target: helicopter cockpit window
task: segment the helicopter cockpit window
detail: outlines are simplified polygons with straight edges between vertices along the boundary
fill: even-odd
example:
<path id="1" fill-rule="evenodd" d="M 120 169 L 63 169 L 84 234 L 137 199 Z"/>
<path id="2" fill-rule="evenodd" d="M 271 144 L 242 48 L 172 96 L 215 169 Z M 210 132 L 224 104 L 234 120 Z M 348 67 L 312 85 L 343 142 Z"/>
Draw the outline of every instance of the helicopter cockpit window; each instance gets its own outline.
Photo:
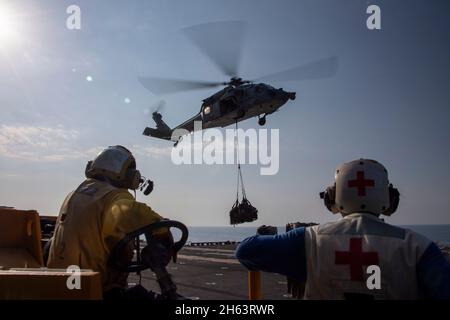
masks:
<path id="1" fill-rule="evenodd" d="M 206 115 L 210 113 L 211 111 L 211 107 L 209 106 L 205 106 L 203 110 L 203 113 Z"/>

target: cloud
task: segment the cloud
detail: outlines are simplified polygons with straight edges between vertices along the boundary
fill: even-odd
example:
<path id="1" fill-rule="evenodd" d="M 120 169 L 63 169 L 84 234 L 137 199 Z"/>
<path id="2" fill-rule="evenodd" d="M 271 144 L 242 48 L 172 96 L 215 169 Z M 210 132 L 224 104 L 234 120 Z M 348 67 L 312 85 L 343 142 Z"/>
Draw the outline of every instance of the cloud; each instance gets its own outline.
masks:
<path id="1" fill-rule="evenodd" d="M 100 152 L 107 146 L 95 146 L 87 148 L 83 148 L 79 146 L 80 132 L 74 129 L 69 129 L 62 125 L 54 126 L 6 125 L 4 124 L 0 126 L 0 157 L 18 159 L 23 161 L 36 162 L 55 162 L 90 158 L 88 159 L 92 159 Z M 136 144 L 131 146 L 130 150 L 136 155 L 158 159 L 170 157 L 173 148 L 172 144 L 165 146 L 147 146 Z M 200 150 L 208 144 L 207 140 L 200 143 L 192 143 L 192 147 Z M 234 149 L 230 143 L 226 141 L 227 147 Z M 222 150 L 217 150 L 220 154 Z"/>
<path id="2" fill-rule="evenodd" d="M 158 147 L 154 146 L 146 147 L 139 145 L 133 145 L 132 148 L 132 152 L 137 155 L 146 156 L 147 156 L 158 159 L 165 157 L 169 157 L 171 155 L 172 145 L 165 147 Z"/>
<path id="3" fill-rule="evenodd" d="M 78 159 L 95 156 L 101 149 L 100 147 L 94 147 L 86 149 L 82 149 L 76 146 L 80 135 L 79 131 L 72 129 L 68 129 L 60 125 L 55 127 L 35 126 L 28 126 L 0 125 L 0 157 L 14 158 L 27 161 L 46 162 L 51 162 Z"/>

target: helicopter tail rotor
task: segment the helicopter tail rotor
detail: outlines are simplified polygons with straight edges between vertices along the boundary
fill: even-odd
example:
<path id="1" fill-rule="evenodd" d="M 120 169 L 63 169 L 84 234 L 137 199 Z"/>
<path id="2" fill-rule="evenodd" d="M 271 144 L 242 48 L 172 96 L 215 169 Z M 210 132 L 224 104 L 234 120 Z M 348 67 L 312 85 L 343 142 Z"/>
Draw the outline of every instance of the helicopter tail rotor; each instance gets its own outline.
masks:
<path id="1" fill-rule="evenodd" d="M 155 112 L 160 113 L 164 110 L 166 105 L 166 101 L 162 99 L 160 100 L 159 100 L 155 103 L 149 107 L 144 109 L 143 112 L 145 116 L 148 116 L 154 113 Z"/>
<path id="2" fill-rule="evenodd" d="M 153 113 L 155 112 L 159 113 L 164 109 L 166 105 L 166 101 L 164 100 L 159 100 L 157 104 L 155 109 L 154 109 Z"/>
<path id="3" fill-rule="evenodd" d="M 161 112 L 164 108 L 166 104 L 166 101 L 161 99 L 148 108 L 144 110 L 144 114 L 148 116 L 150 113 L 156 125 L 156 129 L 147 127 L 143 133 L 144 135 L 151 136 L 163 139 L 170 140 L 172 132 L 172 129 L 162 120 L 162 116 Z"/>
<path id="4" fill-rule="evenodd" d="M 154 111 L 152 114 L 152 118 L 154 121 L 156 125 L 156 129 L 154 128 L 146 127 L 144 130 L 143 134 L 145 135 L 154 137 L 167 140 L 171 140 L 171 138 L 173 130 L 162 120 L 162 116 L 160 112 Z"/>

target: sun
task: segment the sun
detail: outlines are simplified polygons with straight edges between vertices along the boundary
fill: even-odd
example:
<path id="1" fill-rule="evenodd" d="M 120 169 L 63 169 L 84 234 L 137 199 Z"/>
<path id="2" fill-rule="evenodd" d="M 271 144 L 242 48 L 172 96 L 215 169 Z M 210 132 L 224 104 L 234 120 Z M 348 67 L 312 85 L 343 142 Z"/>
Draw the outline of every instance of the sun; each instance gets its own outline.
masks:
<path id="1" fill-rule="evenodd" d="M 4 5 L 0 5 L 0 46 L 3 46 L 17 42 L 19 38 L 19 34 L 18 30 L 19 28 L 18 24 L 16 20 L 17 16 L 10 8 Z"/>

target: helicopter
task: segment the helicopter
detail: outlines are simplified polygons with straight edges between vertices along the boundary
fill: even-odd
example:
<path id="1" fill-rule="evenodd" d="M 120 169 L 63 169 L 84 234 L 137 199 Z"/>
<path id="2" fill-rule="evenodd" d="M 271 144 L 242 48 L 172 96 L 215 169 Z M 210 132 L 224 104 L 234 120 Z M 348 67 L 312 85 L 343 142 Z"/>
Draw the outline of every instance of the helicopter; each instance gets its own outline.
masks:
<path id="1" fill-rule="evenodd" d="M 221 87 L 226 86 L 202 101 L 201 107 L 197 114 L 174 128 L 170 128 L 162 119 L 162 114 L 157 110 L 151 113 L 157 128 L 146 127 L 143 132 L 144 135 L 166 140 L 175 141 L 175 147 L 184 135 L 198 130 L 194 123 L 201 122 L 201 129 L 229 126 L 253 117 L 258 117 L 258 125 L 265 126 L 267 116 L 277 111 L 290 100 L 295 100 L 297 93 L 286 91 L 282 88 L 276 88 L 266 83 L 268 81 L 293 81 L 325 78 L 333 76 L 337 69 L 337 56 L 317 60 L 303 65 L 267 75 L 253 80 L 244 80 L 238 76 L 238 68 L 245 26 L 243 21 L 225 21 L 197 25 L 183 29 L 188 38 L 207 56 L 211 59 L 229 80 L 224 82 L 198 81 L 192 80 L 146 77 L 138 77 L 139 82 L 147 89 L 156 94 L 165 94 L 182 91 Z M 178 134 L 182 128 L 182 135 Z M 227 39 L 234 39 L 228 42 Z"/>

